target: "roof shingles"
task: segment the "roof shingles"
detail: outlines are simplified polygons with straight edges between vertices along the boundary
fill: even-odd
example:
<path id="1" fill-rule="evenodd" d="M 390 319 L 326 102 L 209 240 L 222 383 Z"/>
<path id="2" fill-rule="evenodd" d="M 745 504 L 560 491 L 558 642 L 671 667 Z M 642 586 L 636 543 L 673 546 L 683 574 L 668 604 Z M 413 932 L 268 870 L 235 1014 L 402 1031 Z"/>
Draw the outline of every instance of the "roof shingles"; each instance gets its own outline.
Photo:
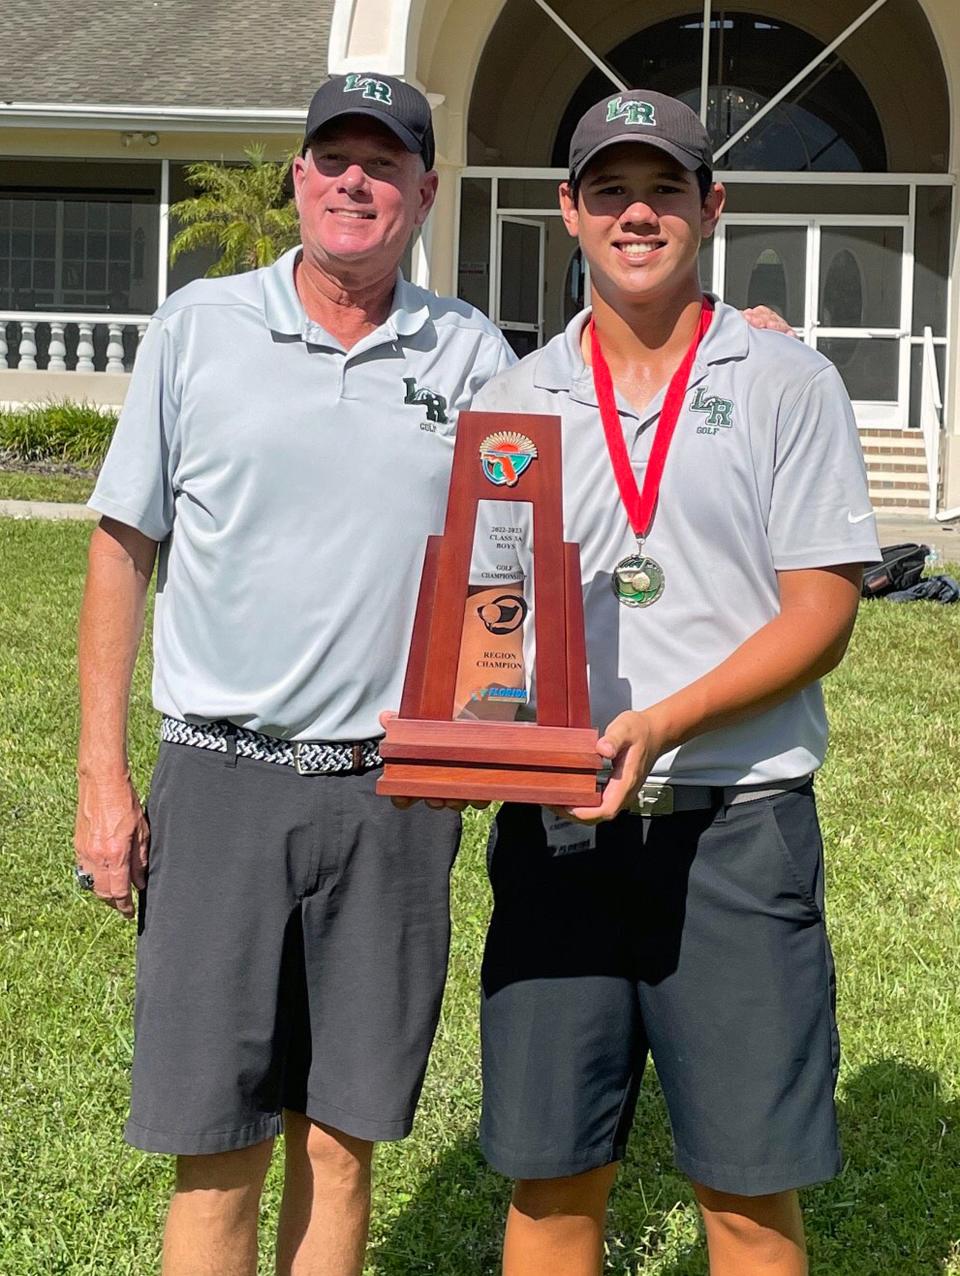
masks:
<path id="1" fill-rule="evenodd" d="M 0 45 L 0 102 L 31 102 L 238 108 L 306 108 L 313 90 L 326 78 L 326 52 L 334 0 L 317 0 L 308 9 L 278 0 L 121 0 L 117 3 L 66 4 L 61 0 L 5 0 Z"/>

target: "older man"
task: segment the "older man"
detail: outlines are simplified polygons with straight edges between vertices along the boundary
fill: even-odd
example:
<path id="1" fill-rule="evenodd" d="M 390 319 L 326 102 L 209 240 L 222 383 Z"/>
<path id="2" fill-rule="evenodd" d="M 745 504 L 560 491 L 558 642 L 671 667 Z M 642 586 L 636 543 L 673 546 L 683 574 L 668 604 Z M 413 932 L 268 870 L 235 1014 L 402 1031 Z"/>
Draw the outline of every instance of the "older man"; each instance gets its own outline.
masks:
<path id="1" fill-rule="evenodd" d="M 378 709 L 398 702 L 425 538 L 442 525 L 457 412 L 512 357 L 497 329 L 471 306 L 431 295 L 401 278 L 397 264 L 436 196 L 429 103 L 415 89 L 387 77 L 353 75 L 325 83 L 310 106 L 303 152 L 293 169 L 303 246 L 264 271 L 191 284 L 160 307 L 145 337 L 118 429 L 91 503 L 104 517 L 93 537 L 80 637 L 82 721 L 76 849 L 80 880 L 126 916 L 133 916 L 132 881 L 140 902 L 133 1099 L 125 1137 L 139 1148 L 177 1155 L 176 1187 L 163 1241 L 165 1276 L 256 1272 L 258 1203 L 275 1136 L 285 1130 L 286 1177 L 278 1243 L 278 1271 L 338 1276 L 360 1272 L 367 1227 L 372 1145 L 409 1132 L 437 1020 L 448 954 L 448 879 L 460 832 L 456 814 L 398 810 L 376 797 Z M 158 545 L 154 701 L 165 717 L 147 820 L 130 780 L 125 743 L 129 686 Z"/>

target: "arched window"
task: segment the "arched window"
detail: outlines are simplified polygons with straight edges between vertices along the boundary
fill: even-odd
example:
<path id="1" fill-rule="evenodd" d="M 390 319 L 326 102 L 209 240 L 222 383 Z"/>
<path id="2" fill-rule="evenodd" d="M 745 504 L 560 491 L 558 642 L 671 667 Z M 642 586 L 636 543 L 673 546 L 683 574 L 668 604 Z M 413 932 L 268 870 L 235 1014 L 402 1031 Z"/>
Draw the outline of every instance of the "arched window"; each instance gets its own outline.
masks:
<path id="1" fill-rule="evenodd" d="M 745 138 L 722 157 L 718 168 L 762 171 L 886 171 L 887 153 L 879 118 L 862 84 L 836 54 L 808 77 L 790 97 L 773 108 Z M 824 43 L 790 23 L 750 13 L 725 10 L 715 12 L 711 27 L 711 72 L 706 123 L 716 147 L 733 135 L 821 51 Z M 628 83 L 677 96 L 699 111 L 703 14 L 692 14 L 657 24 L 626 39 L 608 55 L 608 61 Z M 553 163 L 565 164 L 572 128 L 585 109 L 611 91 L 609 80 L 596 69 L 586 77 L 566 110 L 555 141 Z"/>
<path id="2" fill-rule="evenodd" d="M 821 310 L 824 324 L 829 327 L 860 327 L 864 321 L 864 290 L 860 267 L 854 254 L 848 248 L 841 248 L 830 262 L 824 280 L 821 302 Z"/>
<path id="3" fill-rule="evenodd" d="M 788 311 L 787 276 L 783 261 L 779 253 L 773 248 L 767 248 L 760 253 L 752 269 L 748 286 L 748 306 L 768 305 L 783 317 Z"/>

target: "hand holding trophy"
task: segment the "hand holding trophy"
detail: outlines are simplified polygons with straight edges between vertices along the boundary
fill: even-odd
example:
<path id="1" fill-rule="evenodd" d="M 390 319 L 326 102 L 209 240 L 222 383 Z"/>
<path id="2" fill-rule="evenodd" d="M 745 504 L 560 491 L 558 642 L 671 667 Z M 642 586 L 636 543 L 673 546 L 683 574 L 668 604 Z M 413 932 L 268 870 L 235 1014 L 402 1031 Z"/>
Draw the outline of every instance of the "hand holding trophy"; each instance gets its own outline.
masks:
<path id="1" fill-rule="evenodd" d="M 386 734 L 380 749 L 386 765 L 376 791 L 389 796 L 446 800 L 506 800 L 560 806 L 592 806 L 600 803 L 597 776 L 603 761 L 596 749 L 598 736 L 590 722 L 578 546 L 563 541 L 560 419 L 548 416 L 463 411 L 459 418 L 444 533 L 428 538 L 415 623 L 399 716 L 386 719 Z M 502 493 L 511 502 L 532 505 L 537 699 L 536 722 L 488 720 L 455 717 L 474 536 L 480 504 Z M 519 630 L 526 617 L 526 600 L 506 590 L 486 592 L 477 612 L 486 631 L 494 637 Z M 496 679 L 492 685 L 474 689 L 473 698 L 513 708 L 525 693 Z"/>

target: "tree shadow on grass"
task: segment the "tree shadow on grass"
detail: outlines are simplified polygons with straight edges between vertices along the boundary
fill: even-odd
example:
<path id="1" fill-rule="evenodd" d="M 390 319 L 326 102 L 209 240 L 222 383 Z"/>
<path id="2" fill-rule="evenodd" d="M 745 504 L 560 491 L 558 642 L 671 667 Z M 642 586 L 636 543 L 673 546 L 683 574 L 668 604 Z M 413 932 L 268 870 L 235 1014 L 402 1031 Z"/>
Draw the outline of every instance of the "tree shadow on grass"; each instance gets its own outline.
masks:
<path id="1" fill-rule="evenodd" d="M 846 1165 L 839 1179 L 804 1194 L 813 1269 L 848 1276 L 932 1276 L 943 1271 L 951 1257 L 960 1272 L 960 1101 L 946 1097 L 937 1073 L 903 1060 L 888 1057 L 859 1069 L 844 1085 L 838 1111 Z"/>
<path id="2" fill-rule="evenodd" d="M 500 1242 L 509 1193 L 508 1182 L 487 1167 L 475 1138 L 467 1136 L 441 1153 L 408 1205 L 388 1229 L 382 1240 L 373 1246 L 372 1255 L 377 1276 L 418 1276 L 422 1273 L 435 1273 L 439 1276 L 492 1276 L 499 1271 Z"/>
<path id="3" fill-rule="evenodd" d="M 845 1165 L 837 1180 L 802 1192 L 812 1272 L 844 1276 L 937 1276 L 952 1259 L 960 1273 L 960 1102 L 945 1096 L 938 1074 L 894 1057 L 867 1064 L 846 1079 L 837 1105 Z M 658 1276 L 705 1276 L 708 1269 L 702 1239 L 691 1236 L 689 1210 L 686 1229 L 679 1226 L 678 1207 L 694 1202 L 691 1188 L 673 1167 L 659 1092 L 647 1093 L 648 1116 L 662 1116 L 662 1120 L 638 1122 L 612 1202 L 609 1230 L 611 1257 L 607 1270 L 624 1276 L 643 1270 L 644 1258 L 664 1257 L 668 1245 L 677 1253 L 657 1268 Z"/>
<path id="4" fill-rule="evenodd" d="M 938 1076 L 931 1071 L 891 1057 L 863 1067 L 846 1082 L 838 1109 L 846 1164 L 838 1180 L 802 1193 L 813 1271 L 838 1276 L 936 1276 L 952 1257 L 960 1269 L 960 1104 L 943 1096 Z M 377 1276 L 413 1276 L 417 1273 L 437 1273 L 443 1276 L 496 1276 L 508 1188 L 505 1180 L 487 1168 L 474 1139 L 465 1137 L 442 1154 L 404 1212 L 396 1219 L 374 1251 Z M 673 1165 L 665 1112 L 658 1087 L 645 1083 L 628 1152 L 611 1204 L 606 1273 L 630 1276 L 655 1263 L 660 1276 L 703 1276 L 707 1271 L 705 1252 L 693 1225 L 692 1191 Z"/>

